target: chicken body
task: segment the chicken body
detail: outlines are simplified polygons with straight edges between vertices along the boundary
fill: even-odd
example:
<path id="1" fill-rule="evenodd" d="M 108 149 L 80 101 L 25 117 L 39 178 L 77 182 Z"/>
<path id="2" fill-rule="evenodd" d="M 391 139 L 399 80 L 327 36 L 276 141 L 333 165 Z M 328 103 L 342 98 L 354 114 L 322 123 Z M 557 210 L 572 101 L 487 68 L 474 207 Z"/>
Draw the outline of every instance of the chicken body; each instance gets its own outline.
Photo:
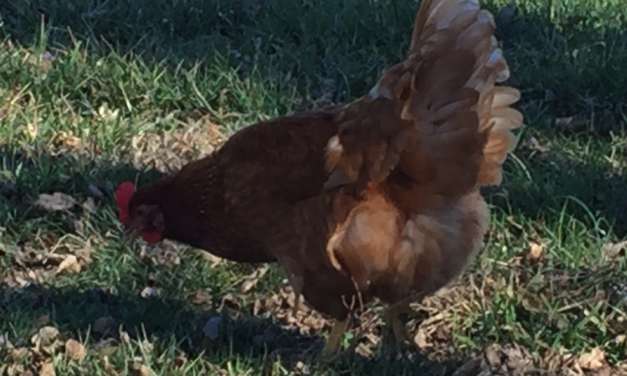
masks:
<path id="1" fill-rule="evenodd" d="M 318 310 L 338 320 L 323 355 L 328 356 L 336 351 L 350 313 L 376 297 L 392 306 L 391 317 L 397 338 L 403 335 L 394 314 L 409 302 L 431 294 L 457 277 L 481 244 L 489 222 L 489 212 L 478 188 L 501 182 L 501 166 L 516 141 L 511 131 L 522 124 L 522 115 L 508 106 L 520 99 L 518 90 L 494 85 L 507 79 L 510 73 L 494 38 L 494 19 L 473 0 L 425 0 L 418 14 L 410 49 L 405 61 L 386 71 L 371 92 L 351 104 L 288 116 L 252 125 L 238 132 L 215 154 L 187 165 L 181 171 L 154 184 L 139 188 L 129 202 L 131 229 L 160 231 L 164 237 L 187 243 L 232 260 L 244 262 L 277 262 L 283 267 L 294 290 Z"/>

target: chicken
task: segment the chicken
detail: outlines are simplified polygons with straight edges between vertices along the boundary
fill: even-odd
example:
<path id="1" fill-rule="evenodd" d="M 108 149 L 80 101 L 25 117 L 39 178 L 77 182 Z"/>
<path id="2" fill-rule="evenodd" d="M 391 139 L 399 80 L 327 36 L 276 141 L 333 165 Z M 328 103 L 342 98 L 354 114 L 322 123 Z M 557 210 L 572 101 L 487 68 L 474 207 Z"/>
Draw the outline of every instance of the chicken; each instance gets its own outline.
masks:
<path id="1" fill-rule="evenodd" d="M 152 243 L 167 238 L 195 246 L 231 260 L 243 262 L 279 262 L 295 292 L 317 310 L 337 320 L 321 356 L 331 358 L 338 349 L 351 314 L 375 299 L 388 304 L 387 321 L 398 341 L 406 338 L 400 315 L 410 303 L 437 291 L 461 273 L 479 247 L 489 224 L 489 210 L 479 190 L 481 186 L 501 184 L 502 165 L 517 141 L 512 131 L 522 125 L 522 113 L 510 107 L 521 98 L 518 89 L 495 85 L 509 79 L 509 70 L 494 36 L 495 25 L 492 15 L 479 7 L 478 0 L 424 0 L 418 13 L 408 54 L 403 62 L 387 70 L 369 93 L 349 104 L 279 118 L 254 124 L 236 133 L 215 154 L 186 165 L 177 173 L 136 190 L 130 182 L 120 186 L 117 195 L 120 217 L 126 229 L 139 234 Z"/>

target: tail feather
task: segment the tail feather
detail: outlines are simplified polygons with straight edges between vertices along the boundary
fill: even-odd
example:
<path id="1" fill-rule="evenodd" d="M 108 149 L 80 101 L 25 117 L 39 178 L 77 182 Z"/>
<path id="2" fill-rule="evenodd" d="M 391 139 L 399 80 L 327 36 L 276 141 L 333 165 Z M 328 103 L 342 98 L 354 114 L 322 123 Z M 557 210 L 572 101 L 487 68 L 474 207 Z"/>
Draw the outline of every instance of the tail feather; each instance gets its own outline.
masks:
<path id="1" fill-rule="evenodd" d="M 417 15 L 409 50 L 405 61 L 387 70 L 369 94 L 349 106 L 337 119 L 340 123 L 340 133 L 330 141 L 327 153 L 327 167 L 331 175 L 327 188 L 359 181 L 379 181 L 385 179 L 394 168 L 416 181 L 429 186 L 429 191 L 445 196 L 462 194 L 483 185 L 499 184 L 502 178 L 501 166 L 517 141 L 512 131 L 522 125 L 523 115 L 509 106 L 520 100 L 520 92 L 514 88 L 495 85 L 509 79 L 510 71 L 494 36 L 495 26 L 493 15 L 481 9 L 477 0 L 424 0 Z"/>

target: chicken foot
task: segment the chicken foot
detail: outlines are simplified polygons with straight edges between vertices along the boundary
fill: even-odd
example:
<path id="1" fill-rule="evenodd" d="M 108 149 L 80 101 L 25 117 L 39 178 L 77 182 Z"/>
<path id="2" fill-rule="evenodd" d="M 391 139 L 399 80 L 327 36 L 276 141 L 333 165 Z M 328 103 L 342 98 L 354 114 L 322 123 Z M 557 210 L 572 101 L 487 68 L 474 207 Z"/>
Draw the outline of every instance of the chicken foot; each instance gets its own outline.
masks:
<path id="1" fill-rule="evenodd" d="M 384 346 L 395 349 L 397 354 L 402 350 L 404 344 L 407 342 L 411 343 L 412 341 L 411 337 L 407 331 L 404 320 L 401 319 L 401 315 L 406 315 L 410 316 L 416 313 L 410 307 L 410 303 L 422 300 L 422 295 L 418 296 L 414 296 L 400 301 L 392 305 L 386 310 L 384 319 L 387 331 L 387 340 L 382 342 L 382 351 Z"/>
<path id="2" fill-rule="evenodd" d="M 342 340 L 346 331 L 347 331 L 349 325 L 350 319 L 348 316 L 345 320 L 337 320 L 334 324 L 327 340 L 321 354 L 321 359 L 323 362 L 327 362 L 331 360 L 337 353 L 341 345 Z"/>

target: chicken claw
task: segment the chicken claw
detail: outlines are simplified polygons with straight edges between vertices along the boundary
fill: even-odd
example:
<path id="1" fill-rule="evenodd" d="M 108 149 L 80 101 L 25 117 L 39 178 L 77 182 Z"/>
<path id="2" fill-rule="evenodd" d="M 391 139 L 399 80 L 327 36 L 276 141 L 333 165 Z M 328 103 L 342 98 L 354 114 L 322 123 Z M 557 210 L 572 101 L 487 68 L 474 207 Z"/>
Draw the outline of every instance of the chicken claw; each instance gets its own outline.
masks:
<path id="1" fill-rule="evenodd" d="M 349 318 L 345 318 L 347 319 L 336 321 L 334 324 L 328 339 L 326 342 L 321 354 L 321 361 L 326 362 L 330 361 L 337 353 L 341 345 L 342 340 L 344 335 L 348 328 L 349 322 Z"/>

